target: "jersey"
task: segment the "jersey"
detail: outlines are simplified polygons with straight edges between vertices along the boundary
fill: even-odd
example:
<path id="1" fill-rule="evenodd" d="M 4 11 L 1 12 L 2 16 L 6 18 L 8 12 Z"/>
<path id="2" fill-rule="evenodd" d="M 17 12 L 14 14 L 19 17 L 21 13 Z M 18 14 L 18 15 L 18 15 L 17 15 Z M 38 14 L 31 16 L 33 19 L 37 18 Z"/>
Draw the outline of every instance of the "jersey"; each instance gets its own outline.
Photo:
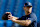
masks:
<path id="1" fill-rule="evenodd" d="M 17 20 L 28 20 L 26 19 L 31 20 L 31 24 L 28 26 L 20 26 L 23 27 L 37 27 L 37 18 L 35 14 L 34 13 L 30 13 L 32 14 L 22 16 L 22 17 Z"/>

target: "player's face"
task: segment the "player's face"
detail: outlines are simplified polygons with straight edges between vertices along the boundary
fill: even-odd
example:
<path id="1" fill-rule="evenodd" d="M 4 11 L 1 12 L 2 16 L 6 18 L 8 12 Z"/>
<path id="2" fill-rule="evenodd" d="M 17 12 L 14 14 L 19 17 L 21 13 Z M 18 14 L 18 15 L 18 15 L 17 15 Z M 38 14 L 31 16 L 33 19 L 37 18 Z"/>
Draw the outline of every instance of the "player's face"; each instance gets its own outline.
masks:
<path id="1" fill-rule="evenodd" d="M 31 12 L 32 11 L 32 7 L 24 7 L 24 10 L 27 12 Z"/>

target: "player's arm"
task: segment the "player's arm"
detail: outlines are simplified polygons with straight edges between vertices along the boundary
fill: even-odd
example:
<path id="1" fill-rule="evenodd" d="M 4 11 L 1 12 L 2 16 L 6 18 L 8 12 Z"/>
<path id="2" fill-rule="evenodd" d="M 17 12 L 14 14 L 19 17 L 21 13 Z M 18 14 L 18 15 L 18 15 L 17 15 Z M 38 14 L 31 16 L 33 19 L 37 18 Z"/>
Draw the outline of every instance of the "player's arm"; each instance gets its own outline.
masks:
<path id="1" fill-rule="evenodd" d="M 24 26 L 27 26 L 31 24 L 31 20 L 12 20 L 12 21 Z"/>
<path id="2" fill-rule="evenodd" d="M 9 14 L 10 17 L 9 17 L 10 19 L 9 20 L 12 20 L 14 22 L 24 26 L 28 26 L 29 24 L 31 24 L 31 20 L 16 20 L 19 18 L 13 16 L 11 17 Z M 11 18 L 13 18 L 11 19 Z"/>

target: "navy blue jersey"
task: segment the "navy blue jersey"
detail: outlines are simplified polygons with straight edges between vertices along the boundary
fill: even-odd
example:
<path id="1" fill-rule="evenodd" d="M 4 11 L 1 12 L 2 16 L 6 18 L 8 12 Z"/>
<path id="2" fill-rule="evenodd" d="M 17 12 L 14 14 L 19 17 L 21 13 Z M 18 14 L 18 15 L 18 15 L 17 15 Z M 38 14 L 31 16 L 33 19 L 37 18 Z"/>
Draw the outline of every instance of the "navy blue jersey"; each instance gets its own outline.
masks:
<path id="1" fill-rule="evenodd" d="M 31 14 L 23 16 L 17 20 L 28 20 L 26 19 L 31 20 L 31 24 L 28 26 L 21 26 L 24 27 L 37 27 L 37 18 L 35 14 L 33 13 L 31 13 Z"/>

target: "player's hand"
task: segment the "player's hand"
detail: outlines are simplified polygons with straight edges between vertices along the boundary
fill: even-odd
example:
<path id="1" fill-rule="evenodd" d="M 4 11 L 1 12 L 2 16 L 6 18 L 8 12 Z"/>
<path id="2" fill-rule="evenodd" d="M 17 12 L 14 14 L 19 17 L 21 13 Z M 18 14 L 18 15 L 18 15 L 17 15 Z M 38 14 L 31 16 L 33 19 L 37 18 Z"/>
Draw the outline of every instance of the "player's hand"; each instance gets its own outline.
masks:
<path id="1" fill-rule="evenodd" d="M 16 19 L 14 18 L 17 18 L 11 15 L 8 15 L 8 20 L 10 20 L 15 21 Z"/>
<path id="2" fill-rule="evenodd" d="M 6 14 L 11 14 L 11 12 L 6 12 Z"/>
<path id="3" fill-rule="evenodd" d="M 12 20 L 12 18 L 13 18 L 11 14 L 9 15 L 8 16 L 8 20 Z"/>

